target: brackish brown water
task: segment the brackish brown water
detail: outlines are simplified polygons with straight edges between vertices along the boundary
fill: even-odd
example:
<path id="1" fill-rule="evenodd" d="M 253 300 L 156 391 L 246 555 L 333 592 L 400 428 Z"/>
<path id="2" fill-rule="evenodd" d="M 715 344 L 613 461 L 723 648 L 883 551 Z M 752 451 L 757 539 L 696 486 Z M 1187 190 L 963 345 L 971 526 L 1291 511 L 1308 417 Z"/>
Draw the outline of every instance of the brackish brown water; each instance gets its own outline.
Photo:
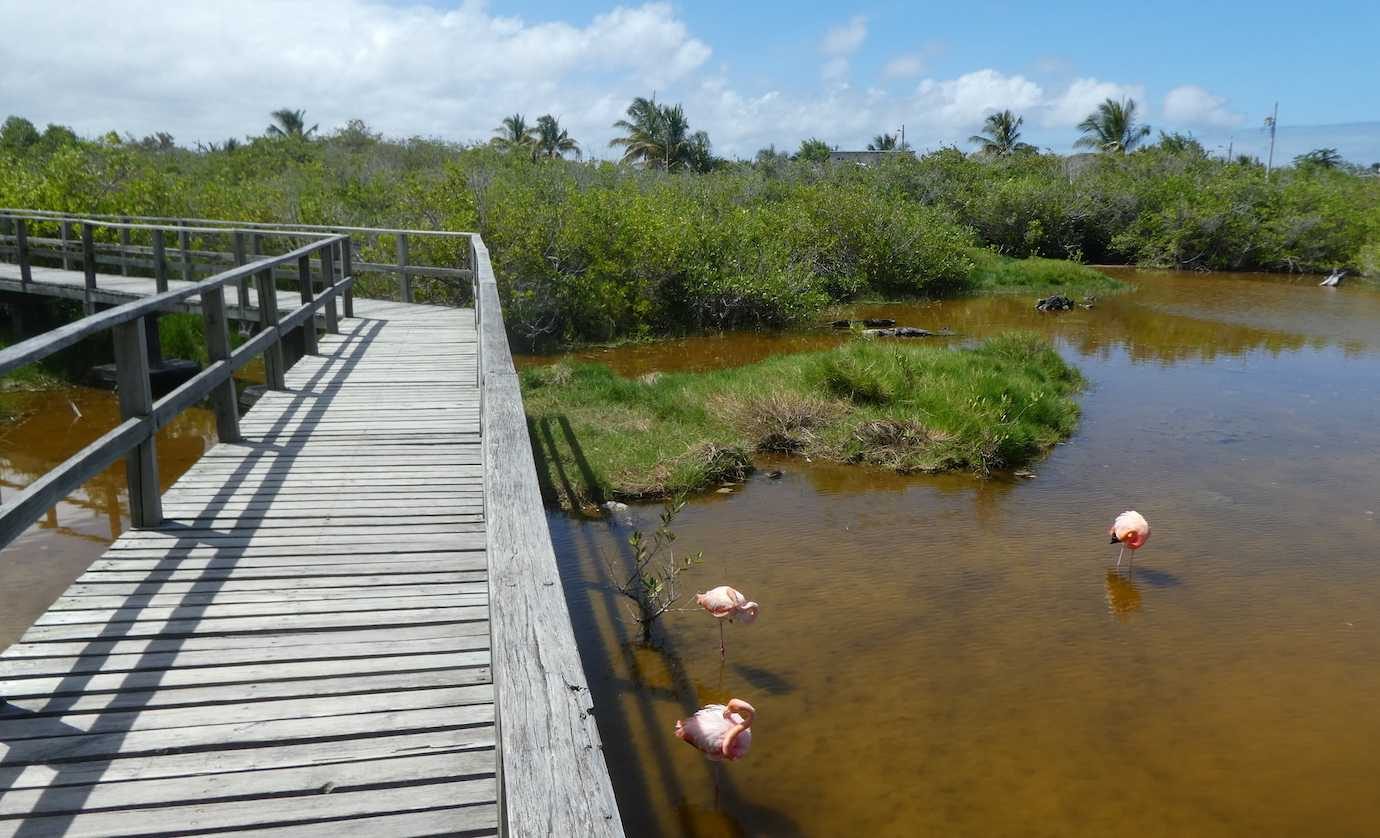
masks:
<path id="1" fill-rule="evenodd" d="M 729 627 L 727 664 L 721 664 L 713 620 L 692 610 L 667 616 L 658 649 L 637 645 L 606 582 L 605 557 L 617 561 L 626 531 L 553 513 L 549 519 L 628 835 L 1374 835 L 1380 832 L 1380 715 L 1380 550 L 1376 550 L 1380 474 L 1380 293 L 1363 285 L 1319 290 L 1315 279 L 1133 272 L 1138 290 L 1065 315 L 1038 315 L 1027 297 L 969 299 L 919 306 L 870 306 L 856 314 L 894 317 L 906 325 L 954 328 L 965 339 L 1017 327 L 1045 332 L 1089 378 L 1080 430 L 1022 481 L 893 475 L 868 469 L 780 460 L 782 480 L 757 477 L 733 493 L 695 500 L 677 522 L 678 549 L 706 551 L 706 562 L 684 579 L 690 589 L 731 582 L 765 605 L 757 624 Z M 0 647 L 13 641 L 128 522 L 123 473 L 118 465 L 86 486 L 0 555 Z M 76 389 L 24 397 L 26 418 L 0 431 L 0 493 L 31 481 L 116 423 L 111 393 Z M 825 331 L 790 335 L 729 335 L 585 353 L 630 374 L 742 364 L 778 352 L 832 345 L 842 337 Z M 671 735 L 674 722 L 701 704 L 733 696 L 750 700 L 759 712 L 750 756 L 719 771 Z M 160 475 L 168 485 L 214 440 L 211 415 L 194 409 L 159 434 Z M 1129 506 L 1146 513 L 1155 529 L 1132 574 L 1109 572 L 1116 553 L 1103 535 L 1113 515 Z M 650 523 L 656 507 L 636 510 Z"/>
<path id="2" fill-rule="evenodd" d="M 1138 290 L 1062 316 L 1035 313 L 1028 297 L 971 299 L 920 306 L 875 306 L 865 312 L 976 337 L 1015 327 L 1045 331 L 1090 380 L 1079 431 L 1022 481 L 894 475 L 853 467 L 778 460 L 784 479 L 755 478 L 733 493 L 695 500 L 677 521 L 678 550 L 704 550 L 706 562 L 682 579 L 694 590 L 730 583 L 764 604 L 756 624 L 728 627 L 728 663 L 721 664 L 714 620 L 692 609 L 666 617 L 659 649 L 633 644 L 623 608 L 607 586 L 604 558 L 618 560 L 626 530 L 552 513 L 549 519 L 614 781 L 629 835 L 1380 835 L 1380 548 L 1380 293 L 1363 285 L 1321 290 L 1314 279 L 1136 272 Z M 825 332 L 803 336 L 733 335 L 586 353 L 627 373 L 716 367 L 840 340 Z M 750 755 L 718 769 L 671 735 L 676 718 L 731 696 L 750 700 L 759 711 Z M 1146 513 L 1155 531 L 1130 572 L 1111 572 L 1116 553 L 1104 534 L 1113 516 L 1127 507 Z M 650 526 L 656 507 L 636 511 Z"/>
<path id="3" fill-rule="evenodd" d="M 129 524 L 128 497 L 124 464 L 122 460 L 88 481 L 0 553 L 0 650 L 12 643 Z M 112 392 L 74 386 L 54 391 L 6 394 L 6 405 L 18 414 L 18 421 L 0 423 L 0 497 L 10 497 L 119 423 L 118 403 Z M 215 442 L 214 414 L 194 407 L 159 431 L 156 443 L 160 482 L 165 490 Z"/>

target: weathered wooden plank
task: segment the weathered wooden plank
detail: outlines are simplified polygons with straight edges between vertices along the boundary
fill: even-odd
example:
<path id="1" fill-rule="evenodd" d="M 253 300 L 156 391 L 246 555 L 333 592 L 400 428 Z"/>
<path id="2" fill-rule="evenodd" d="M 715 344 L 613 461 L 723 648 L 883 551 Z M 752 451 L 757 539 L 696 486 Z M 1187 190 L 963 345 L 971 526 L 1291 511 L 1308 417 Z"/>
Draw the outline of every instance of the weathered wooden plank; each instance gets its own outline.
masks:
<path id="1" fill-rule="evenodd" d="M 410 609 L 334 614 L 277 615 L 269 617 L 178 619 L 148 623 L 131 623 L 104 625 L 75 625 L 33 626 L 20 639 L 26 643 L 130 637 L 152 637 L 199 634 L 302 631 L 308 629 L 381 627 L 401 624 L 410 625 L 482 621 L 488 619 L 488 607 L 478 606 L 429 609 Z"/>
<path id="2" fill-rule="evenodd" d="M 231 777 L 220 775 L 69 786 L 47 793 L 34 790 L 10 793 L 0 800 L 0 818 L 41 815 L 83 809 L 158 807 L 192 802 L 205 804 L 222 799 L 274 795 L 319 795 L 324 786 L 332 786 L 332 793 L 347 793 L 362 788 L 440 778 L 477 777 L 493 774 L 493 754 L 481 751 L 470 751 L 242 772 Z"/>
<path id="3" fill-rule="evenodd" d="M 299 633 L 116 639 L 93 641 L 12 644 L 5 652 L 6 658 L 34 658 L 64 656 L 86 656 L 110 654 L 150 654 L 166 652 L 254 649 L 291 649 L 308 652 L 317 647 L 353 643 L 385 643 L 391 640 L 488 636 L 488 623 L 477 621 L 469 623 L 392 627 L 385 633 L 372 628 L 350 628 Z"/>
<path id="4" fill-rule="evenodd" d="M 132 813 L 100 810 L 69 815 L 40 816 L 26 819 L 25 831 L 34 834 L 63 834 L 67 836 L 129 836 L 166 833 L 193 834 L 199 830 L 234 828 L 276 830 L 286 825 L 391 812 L 421 811 L 489 802 L 494 800 L 494 781 L 488 778 L 446 782 L 436 782 L 366 791 L 322 793 L 319 787 L 304 795 L 220 802 L 213 806 L 198 804 L 139 809 Z M 5 833 L 8 822 L 0 821 L 0 835 Z"/>
<path id="5" fill-rule="evenodd" d="M 52 762 L 56 759 L 75 761 L 162 752 L 190 751 L 195 749 L 256 746 L 320 739 L 341 739 L 353 734 L 364 735 L 488 724 L 493 723 L 493 704 L 480 704 L 464 707 L 431 708 L 242 723 L 206 723 L 190 727 L 118 733 L 72 733 L 0 744 L 0 767 Z"/>
<path id="6" fill-rule="evenodd" d="M 0 788 L 11 790 L 47 787 L 57 779 L 66 784 L 85 784 L 171 777 L 184 777 L 257 770 L 273 767 L 338 764 L 345 762 L 410 755 L 476 751 L 493 758 L 494 735 L 491 724 L 456 728 L 435 728 L 419 733 L 350 736 L 319 741 L 294 742 L 236 749 L 162 754 L 125 754 L 110 759 L 8 767 L 0 766 Z"/>

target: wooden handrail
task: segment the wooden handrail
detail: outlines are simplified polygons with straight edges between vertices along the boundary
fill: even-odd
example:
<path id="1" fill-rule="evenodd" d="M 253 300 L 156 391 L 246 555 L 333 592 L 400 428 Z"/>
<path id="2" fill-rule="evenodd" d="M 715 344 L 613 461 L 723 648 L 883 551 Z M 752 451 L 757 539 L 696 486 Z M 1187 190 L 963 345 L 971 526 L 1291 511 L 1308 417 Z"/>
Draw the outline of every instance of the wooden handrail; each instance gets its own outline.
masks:
<path id="1" fill-rule="evenodd" d="M 329 236 L 278 257 L 266 257 L 220 273 L 182 289 L 155 294 L 90 316 L 0 350 L 0 374 L 47 357 L 80 340 L 108 330 L 113 332 L 121 423 L 18 493 L 0 508 L 0 548 L 12 541 L 54 504 L 122 456 L 126 458 L 132 527 L 154 527 L 162 521 L 160 489 L 155 451 L 155 433 L 188 407 L 210 396 L 222 442 L 239 439 L 237 404 L 231 375 L 262 352 L 272 388 L 283 389 L 282 339 L 292 329 L 307 324 L 324 305 L 333 311 L 336 298 L 352 286 L 353 276 L 336 277 L 330 270 L 330 252 L 337 247 L 348 248 L 349 236 Z M 200 296 L 210 365 L 156 402 L 152 397 L 145 319 L 194 296 Z M 252 275 L 258 278 L 261 332 L 231 353 L 224 304 L 224 285 Z M 305 279 L 300 306 L 285 315 L 278 310 L 272 268 L 291 261 Z M 310 277 L 310 255 L 319 251 L 322 256 L 324 290 L 318 295 Z M 84 225 L 83 241 L 89 241 L 89 226 Z M 335 330 L 334 318 L 327 318 L 327 328 Z"/>
<path id="2" fill-rule="evenodd" d="M 477 235 L 471 239 L 477 303 L 485 507 L 490 600 L 490 624 L 499 766 L 500 829 L 509 836 L 623 836 L 623 829 L 613 791 L 545 517 L 517 376 L 504 328 L 497 286 L 486 246 Z"/>

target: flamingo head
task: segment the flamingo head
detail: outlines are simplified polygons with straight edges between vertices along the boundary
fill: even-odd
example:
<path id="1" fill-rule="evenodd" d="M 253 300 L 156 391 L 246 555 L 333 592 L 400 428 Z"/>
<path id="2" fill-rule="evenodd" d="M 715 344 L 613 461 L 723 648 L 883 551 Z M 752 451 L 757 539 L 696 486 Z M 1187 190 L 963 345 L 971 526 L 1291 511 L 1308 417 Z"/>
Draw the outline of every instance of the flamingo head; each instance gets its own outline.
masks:
<path id="1" fill-rule="evenodd" d="M 751 739 L 749 732 L 755 717 L 755 709 L 748 702 L 735 698 L 730 700 L 724 709 L 724 718 L 732 722 L 736 713 L 739 719 L 724 738 L 721 750 L 723 757 L 731 761 L 746 755 Z"/>
<path id="2" fill-rule="evenodd" d="M 746 624 L 750 624 L 755 621 L 758 616 L 760 609 L 759 604 L 754 601 L 750 601 L 738 606 L 734 621 Z"/>

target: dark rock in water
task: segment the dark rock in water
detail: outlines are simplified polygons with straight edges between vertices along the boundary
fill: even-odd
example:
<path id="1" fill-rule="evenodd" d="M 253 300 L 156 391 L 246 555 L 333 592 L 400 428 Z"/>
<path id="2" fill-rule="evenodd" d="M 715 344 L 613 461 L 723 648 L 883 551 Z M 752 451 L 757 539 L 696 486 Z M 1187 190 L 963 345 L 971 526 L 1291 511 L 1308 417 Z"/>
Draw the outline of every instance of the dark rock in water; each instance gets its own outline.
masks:
<path id="1" fill-rule="evenodd" d="M 150 382 L 153 398 L 160 398 L 180 386 L 200 372 L 201 368 L 195 361 L 180 359 L 165 359 L 160 366 L 154 367 L 150 369 Z M 92 368 L 92 375 L 96 382 L 103 386 L 114 388 L 117 383 L 116 365 L 112 363 L 98 365 Z"/>
<path id="2" fill-rule="evenodd" d="M 775 480 L 779 480 L 784 476 L 784 472 L 780 470 L 771 470 L 767 474 L 768 479 Z"/>
<path id="3" fill-rule="evenodd" d="M 1037 300 L 1036 309 L 1043 312 L 1065 311 L 1072 310 L 1075 306 L 1074 301 L 1067 296 L 1057 295 L 1048 297 Z"/>
<path id="4" fill-rule="evenodd" d="M 851 321 L 846 319 L 833 320 L 830 325 L 835 329 L 849 329 L 851 326 Z"/>
<path id="5" fill-rule="evenodd" d="M 887 328 L 894 327 L 896 323 L 895 319 L 879 318 L 868 318 L 863 320 L 864 326 L 870 328 Z"/>
<path id="6" fill-rule="evenodd" d="M 936 331 L 913 327 L 903 327 L 866 329 L 864 335 L 872 337 L 905 337 L 909 338 L 926 337 L 945 337 L 954 336 L 955 333 L 947 329 Z"/>
<path id="7" fill-rule="evenodd" d="M 254 384 L 243 388 L 239 393 L 238 400 L 241 410 L 247 410 L 251 408 L 267 390 L 266 385 L 258 384 Z"/>

